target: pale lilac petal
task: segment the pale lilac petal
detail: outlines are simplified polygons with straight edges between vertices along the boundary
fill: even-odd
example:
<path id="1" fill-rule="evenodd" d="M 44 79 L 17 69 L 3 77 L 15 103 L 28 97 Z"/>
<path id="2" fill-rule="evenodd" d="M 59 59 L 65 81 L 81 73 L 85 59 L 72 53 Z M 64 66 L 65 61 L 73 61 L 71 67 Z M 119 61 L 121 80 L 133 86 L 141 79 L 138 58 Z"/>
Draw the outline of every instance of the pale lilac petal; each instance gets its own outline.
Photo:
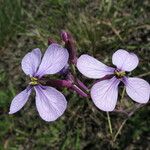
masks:
<path id="1" fill-rule="evenodd" d="M 84 76 L 95 79 L 98 79 L 110 74 L 113 74 L 114 70 L 114 68 L 110 67 L 107 66 L 96 59 L 88 55 L 84 54 L 85 55 L 82 55 L 78 58 L 77 63 L 77 67 L 78 69 Z"/>
<path id="2" fill-rule="evenodd" d="M 104 111 L 113 111 L 116 105 L 118 96 L 118 84 L 121 82 L 115 77 L 112 78 L 108 80 L 104 80 L 99 82 L 95 84 L 94 85 L 91 90 L 91 97 L 95 105 L 100 109 Z"/>
<path id="3" fill-rule="evenodd" d="M 68 51 L 60 45 L 56 44 L 51 44 L 46 51 L 44 55 L 41 63 L 39 67 L 38 71 L 36 75 L 41 77 L 42 76 L 46 74 L 54 74 L 58 72 L 66 65 L 68 61 L 69 55 Z"/>
<path id="4" fill-rule="evenodd" d="M 31 93 L 31 87 L 30 89 L 26 88 L 25 90 L 21 92 L 17 95 L 15 96 L 11 103 L 9 114 L 12 114 L 17 112 L 18 111 L 24 106 L 28 99 Z"/>
<path id="5" fill-rule="evenodd" d="M 119 69 L 124 71 L 128 71 L 129 72 L 135 69 L 137 66 L 139 62 L 139 60 L 137 56 L 133 53 L 130 53 L 124 50 L 120 49 L 121 50 L 118 50 L 113 54 L 112 59 L 113 64 Z"/>
<path id="6" fill-rule="evenodd" d="M 48 121 L 53 121 L 55 120 L 63 114 L 66 109 L 67 105 L 67 102 L 63 94 L 58 91 L 54 88 L 50 87 L 43 87 L 37 86 L 35 87 L 36 95 L 36 106 L 39 113 L 39 114 L 43 120 Z"/>
<path id="7" fill-rule="evenodd" d="M 41 61 L 41 53 L 40 49 L 37 48 L 33 50 L 25 55 L 24 58 L 23 58 L 21 63 L 22 67 L 23 70 L 26 75 L 34 76 L 34 75 L 36 72 L 39 65 Z"/>
<path id="8" fill-rule="evenodd" d="M 150 87 L 149 83 L 142 79 L 138 78 L 125 78 L 125 82 L 124 82 L 126 86 L 126 91 L 129 96 L 135 101 L 139 103 L 147 103 L 149 101 L 150 97 Z"/>

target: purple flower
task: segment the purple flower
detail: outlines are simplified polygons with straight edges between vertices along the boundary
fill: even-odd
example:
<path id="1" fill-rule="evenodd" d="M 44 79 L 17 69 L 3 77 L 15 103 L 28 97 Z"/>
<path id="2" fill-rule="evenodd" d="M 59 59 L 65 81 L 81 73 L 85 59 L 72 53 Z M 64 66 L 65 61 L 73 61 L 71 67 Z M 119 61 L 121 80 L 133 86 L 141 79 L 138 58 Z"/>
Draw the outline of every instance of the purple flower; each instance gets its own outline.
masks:
<path id="1" fill-rule="evenodd" d="M 149 101 L 150 93 L 150 87 L 149 83 L 142 79 L 135 77 L 127 77 L 126 73 L 131 71 L 135 69 L 137 66 L 139 62 L 138 58 L 134 53 L 130 53 L 124 50 L 120 49 L 121 50 L 118 50 L 113 54 L 112 61 L 116 68 L 109 67 L 92 57 L 88 55 L 84 55 L 80 56 L 77 62 L 77 67 L 80 72 L 87 77 L 95 79 L 98 79 L 103 77 L 107 75 L 112 75 L 114 76 L 110 79 L 105 80 L 95 83 L 91 89 L 91 97 L 95 105 L 100 109 L 104 111 L 113 111 L 116 105 L 118 96 L 118 86 L 121 81 L 123 82 L 126 88 L 126 91 L 129 96 L 135 101 L 139 103 L 146 103 Z"/>
<path id="2" fill-rule="evenodd" d="M 31 52 L 25 55 L 25 56 L 22 60 L 22 68 L 25 74 L 30 76 L 31 81 L 25 90 L 18 94 L 12 101 L 9 114 L 11 114 L 15 113 L 21 109 L 24 106 L 28 99 L 30 95 L 33 87 L 36 93 L 36 106 L 39 113 L 39 114 L 43 120 L 48 121 L 53 121 L 55 120 L 63 114 L 66 108 L 67 104 L 67 102 L 63 94 L 56 90 L 55 88 L 46 86 L 42 86 L 39 81 L 42 76 L 49 74 L 55 74 L 59 72 L 67 63 L 69 55 L 66 49 L 65 49 L 61 46 L 57 44 L 51 44 L 46 51 L 42 59 L 41 61 L 41 59 L 42 55 L 40 49 L 36 48 Z"/>

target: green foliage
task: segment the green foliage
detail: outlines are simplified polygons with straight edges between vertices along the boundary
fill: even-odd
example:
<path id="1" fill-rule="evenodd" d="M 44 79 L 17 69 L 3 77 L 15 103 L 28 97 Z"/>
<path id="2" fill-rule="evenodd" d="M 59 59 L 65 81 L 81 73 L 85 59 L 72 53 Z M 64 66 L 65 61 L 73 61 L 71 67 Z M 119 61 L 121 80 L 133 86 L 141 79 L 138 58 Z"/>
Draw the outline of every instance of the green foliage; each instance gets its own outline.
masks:
<path id="1" fill-rule="evenodd" d="M 77 94 L 69 92 L 65 89 L 61 91 L 66 95 L 68 102 L 68 106 L 64 115 L 56 121 L 52 123 L 46 123 L 40 118 L 35 107 L 35 102 L 32 96 L 22 110 L 13 115 L 8 115 L 9 108 L 11 101 L 15 94 L 24 89 L 26 85 L 25 80 L 25 76 L 21 70 L 19 65 L 22 58 L 25 54 L 33 48 L 38 47 L 45 51 L 47 44 L 48 37 L 53 38 L 59 42 L 61 42 L 59 35 L 61 30 L 64 29 L 72 33 L 75 38 L 79 55 L 83 53 L 87 53 L 93 55 L 107 64 L 111 64 L 111 56 L 113 52 L 120 48 L 122 48 L 133 51 L 138 54 L 140 61 L 139 67 L 135 70 L 131 76 L 147 73 L 142 77 L 149 81 L 149 69 L 150 65 L 149 61 L 150 49 L 150 45 L 148 36 L 150 27 L 149 12 L 149 0 L 140 1 L 136 0 L 115 0 L 78 0 L 74 1 L 66 0 L 49 0 L 45 1 L 37 0 L 26 1 L 16 0 L 0 0 L 0 7 L 0 58 L 0 149 L 8 149 L 12 150 L 23 149 L 34 149 L 39 150 L 43 149 L 62 150 L 75 150 L 124 149 L 148 149 L 149 130 L 148 113 L 147 105 L 129 118 L 118 136 L 117 140 L 113 143 L 112 136 L 109 132 L 106 113 L 100 111 L 95 107 L 90 99 L 79 98 Z M 114 136 L 123 121 L 128 117 L 122 113 L 110 113 Z M 127 96 L 124 96 L 122 105 L 118 100 L 118 107 L 123 105 L 125 110 L 135 105 Z M 84 81 L 87 86 L 93 81 L 81 78 Z"/>
<path id="2" fill-rule="evenodd" d="M 0 46 L 7 42 L 9 37 L 14 36 L 14 35 L 16 28 L 18 25 L 20 21 L 21 17 L 21 0 L 1 0 L 0 3 Z"/>

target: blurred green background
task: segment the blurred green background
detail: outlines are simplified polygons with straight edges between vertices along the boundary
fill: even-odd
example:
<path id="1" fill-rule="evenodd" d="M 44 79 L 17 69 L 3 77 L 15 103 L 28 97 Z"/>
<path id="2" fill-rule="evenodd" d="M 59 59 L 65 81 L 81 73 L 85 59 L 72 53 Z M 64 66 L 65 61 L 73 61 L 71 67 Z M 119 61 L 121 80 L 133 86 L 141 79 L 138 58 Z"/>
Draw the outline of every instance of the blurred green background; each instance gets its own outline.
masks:
<path id="1" fill-rule="evenodd" d="M 25 88 L 26 84 L 26 78 L 20 66 L 21 60 L 25 54 L 38 46 L 44 52 L 47 47 L 47 39 L 50 37 L 61 43 L 60 34 L 62 29 L 70 32 L 75 39 L 79 55 L 87 53 L 110 65 L 113 52 L 120 48 L 135 52 L 140 57 L 140 65 L 132 72 L 131 76 L 139 76 L 150 82 L 150 8 L 150 4 L 149 0 L 73 0 L 23 0 L 0 0 L 0 150 L 62 150 L 108 150 L 113 149 L 124 150 L 146 150 L 150 149 L 150 121 L 148 116 L 149 110 L 148 104 L 135 111 L 135 113 L 130 117 L 122 113 L 114 112 L 110 113 L 111 120 L 112 124 L 113 134 L 110 134 L 106 113 L 99 110 L 95 107 L 90 99 L 81 98 L 75 93 L 66 91 L 66 89 L 61 91 L 66 95 L 68 102 L 68 107 L 63 116 L 54 122 L 48 123 L 43 121 L 39 116 L 35 107 L 34 93 L 22 110 L 13 115 L 8 115 L 9 108 L 12 98 L 19 92 Z M 130 112 L 135 109 L 135 103 L 125 94 L 124 99 L 118 101 L 118 106 Z M 124 124 L 115 141 L 114 138 L 116 133 L 122 123 Z M 80 75 L 80 79 L 84 81 L 87 86 L 92 80 L 85 79 Z"/>

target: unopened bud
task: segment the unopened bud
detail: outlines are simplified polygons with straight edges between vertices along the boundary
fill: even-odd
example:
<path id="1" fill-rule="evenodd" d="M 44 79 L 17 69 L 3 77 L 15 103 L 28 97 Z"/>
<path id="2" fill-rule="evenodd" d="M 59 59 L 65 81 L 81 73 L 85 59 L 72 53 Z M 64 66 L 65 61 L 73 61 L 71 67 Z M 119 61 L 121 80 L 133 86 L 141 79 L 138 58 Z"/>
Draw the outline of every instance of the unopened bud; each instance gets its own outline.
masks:
<path id="1" fill-rule="evenodd" d="M 69 63 L 74 64 L 76 64 L 77 60 L 77 51 L 75 46 L 75 42 L 73 38 L 70 33 L 63 31 L 61 33 L 61 37 L 62 39 L 65 43 L 65 48 L 68 50 L 69 54 Z"/>
<path id="2" fill-rule="evenodd" d="M 61 32 L 61 37 L 62 39 L 65 43 L 68 42 L 68 33 L 64 31 Z"/>

